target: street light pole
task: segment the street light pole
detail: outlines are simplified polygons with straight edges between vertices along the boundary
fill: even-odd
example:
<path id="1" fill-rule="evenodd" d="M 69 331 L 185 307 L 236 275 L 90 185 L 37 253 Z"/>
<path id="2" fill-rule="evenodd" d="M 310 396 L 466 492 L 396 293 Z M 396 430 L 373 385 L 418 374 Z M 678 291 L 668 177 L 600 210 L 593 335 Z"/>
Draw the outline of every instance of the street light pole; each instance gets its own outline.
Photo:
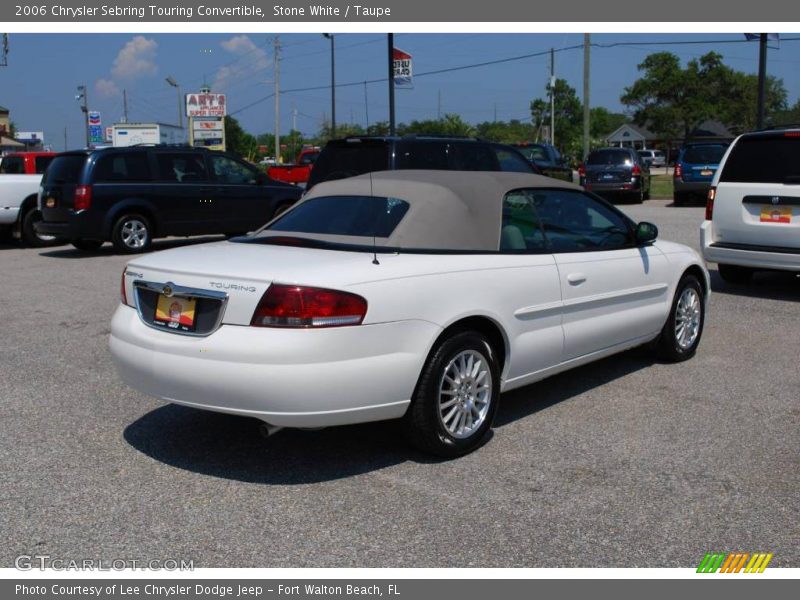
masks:
<path id="1" fill-rule="evenodd" d="M 389 133 L 392 137 L 396 134 L 395 119 L 395 96 L 394 73 L 393 65 L 394 59 L 394 52 L 393 33 L 389 33 L 387 36 L 388 54 L 388 72 L 389 94 Z"/>
<path id="2" fill-rule="evenodd" d="M 182 102 L 182 98 L 180 86 L 172 76 L 168 76 L 165 80 L 169 85 L 175 88 L 177 92 L 178 122 L 178 127 L 184 129 L 183 117 Z"/>
<path id="3" fill-rule="evenodd" d="M 761 33 L 759 39 L 759 60 L 758 83 L 757 110 L 757 129 L 763 129 L 764 125 L 765 111 L 766 66 L 767 60 L 767 33 Z"/>
<path id="4" fill-rule="evenodd" d="M 325 33 L 322 35 L 330 40 L 331 50 L 331 138 L 336 138 L 336 122 L 335 89 L 335 47 L 334 34 L 329 33 Z"/>
<path id="5" fill-rule="evenodd" d="M 91 140 L 89 127 L 88 108 L 88 97 L 86 85 L 79 85 L 77 88 L 79 95 L 75 98 L 82 101 L 81 110 L 84 114 L 84 124 L 86 144 L 88 150 L 91 146 Z"/>

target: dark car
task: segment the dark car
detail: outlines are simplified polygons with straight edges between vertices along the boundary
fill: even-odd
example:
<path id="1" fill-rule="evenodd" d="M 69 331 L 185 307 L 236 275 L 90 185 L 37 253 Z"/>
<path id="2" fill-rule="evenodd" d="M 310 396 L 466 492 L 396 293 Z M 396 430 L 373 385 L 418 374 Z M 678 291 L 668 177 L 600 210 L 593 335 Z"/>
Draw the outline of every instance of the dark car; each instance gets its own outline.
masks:
<path id="1" fill-rule="evenodd" d="M 523 172 L 541 174 L 517 150 L 509 146 L 471 138 L 408 135 L 383 137 L 361 136 L 329 141 L 316 160 L 307 185 L 307 190 L 320 182 L 345 178 L 376 171 L 417 169 L 422 170 L 503 171 Z"/>
<path id="2" fill-rule="evenodd" d="M 608 198 L 622 197 L 640 202 L 650 197 L 650 188 L 651 182 L 649 169 L 635 150 L 628 148 L 612 147 L 594 150 L 590 153 L 585 162 L 579 169 L 580 182 L 586 190 Z"/>
<path id="3" fill-rule="evenodd" d="M 228 154 L 189 147 L 147 146 L 68 152 L 55 157 L 43 177 L 39 200 L 43 220 L 36 225 L 36 232 L 68 239 L 77 248 L 87 250 L 97 249 L 106 241 L 111 241 L 120 252 L 145 252 L 155 237 L 215 234 L 237 235 L 256 229 L 296 201 L 302 192 L 297 187 L 272 180 L 256 168 Z"/>
<path id="4" fill-rule="evenodd" d="M 682 147 L 675 165 L 673 177 L 673 198 L 675 207 L 688 204 L 693 198 L 697 198 L 704 203 L 713 178 L 728 147 L 728 143 L 691 143 Z"/>
<path id="5" fill-rule="evenodd" d="M 572 168 L 560 153 L 557 148 L 550 144 L 540 143 L 519 143 L 512 146 L 519 150 L 523 155 L 527 159 L 545 175 L 551 177 L 561 179 L 568 182 L 573 182 L 573 177 Z"/>

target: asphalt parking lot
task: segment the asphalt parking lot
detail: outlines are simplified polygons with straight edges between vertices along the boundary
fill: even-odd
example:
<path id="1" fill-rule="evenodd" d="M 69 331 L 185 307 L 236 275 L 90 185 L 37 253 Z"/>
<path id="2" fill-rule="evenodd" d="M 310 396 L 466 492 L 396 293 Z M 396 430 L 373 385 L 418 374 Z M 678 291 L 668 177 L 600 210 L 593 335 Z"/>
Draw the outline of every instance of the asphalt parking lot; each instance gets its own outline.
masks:
<path id="1" fill-rule="evenodd" d="M 40 249 L 0 246 L 0 496 L 0 566 L 10 567 L 21 554 L 45 554 L 66 559 L 192 559 L 196 567 L 579 567 L 695 567 L 707 551 L 774 552 L 771 566 L 800 566 L 800 278 L 787 274 L 760 274 L 748 288 L 725 285 L 713 269 L 711 308 L 698 355 L 686 364 L 660 364 L 638 349 L 504 395 L 492 441 L 473 454 L 450 462 L 433 461 L 405 447 L 392 424 L 381 423 L 308 432 L 286 430 L 265 441 L 258 433 L 257 421 L 164 404 L 125 387 L 116 376 L 107 347 L 110 317 L 117 303 L 120 273 L 127 259 L 106 246 L 97 254 L 82 254 L 68 246 Z M 662 237 L 696 246 L 703 208 L 673 208 L 668 201 L 623 207 L 633 218 L 656 222 Z M 159 249 L 189 242 L 171 240 L 154 244 Z"/>

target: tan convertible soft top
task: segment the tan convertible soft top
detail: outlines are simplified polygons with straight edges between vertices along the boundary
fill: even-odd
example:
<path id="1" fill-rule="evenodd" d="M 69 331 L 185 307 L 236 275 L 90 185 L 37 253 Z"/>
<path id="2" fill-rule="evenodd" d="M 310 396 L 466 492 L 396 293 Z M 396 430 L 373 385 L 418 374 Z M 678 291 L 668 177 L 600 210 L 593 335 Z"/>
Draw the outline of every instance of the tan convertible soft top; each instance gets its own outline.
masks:
<path id="1" fill-rule="evenodd" d="M 384 246 L 412 249 L 494 251 L 499 247 L 503 199 L 509 191 L 522 188 L 561 188 L 582 191 L 579 186 L 559 180 L 532 174 L 509 172 L 480 172 L 413 170 L 396 170 L 375 172 L 341 180 L 319 183 L 298 204 L 323 196 L 371 196 L 396 198 L 408 202 L 409 210 L 389 238 L 379 238 Z M 340 236 L 303 235 L 329 241 L 354 242 L 353 238 L 344 239 Z M 364 243 L 360 237 L 356 243 Z M 288 232 L 275 232 L 283 235 Z M 268 230 L 263 234 L 273 233 Z"/>

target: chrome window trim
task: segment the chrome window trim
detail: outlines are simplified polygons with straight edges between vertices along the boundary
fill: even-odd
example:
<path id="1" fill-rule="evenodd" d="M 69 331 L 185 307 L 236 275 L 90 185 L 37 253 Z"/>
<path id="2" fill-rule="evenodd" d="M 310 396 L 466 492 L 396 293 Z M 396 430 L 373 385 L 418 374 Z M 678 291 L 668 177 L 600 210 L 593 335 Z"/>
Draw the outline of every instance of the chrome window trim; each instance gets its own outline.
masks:
<path id="1" fill-rule="evenodd" d="M 133 281 L 135 307 L 141 322 L 154 330 L 191 337 L 206 337 L 218 330 L 222 323 L 229 296 L 227 293 L 177 285 L 171 282 L 162 283 L 139 280 Z M 144 289 L 161 295 L 166 287 L 172 288 L 172 296 L 201 298 L 219 301 L 220 305 L 216 321 L 211 329 L 207 332 L 202 333 L 194 332 L 187 332 L 154 325 L 144 318 L 140 304 L 139 291 Z"/>

